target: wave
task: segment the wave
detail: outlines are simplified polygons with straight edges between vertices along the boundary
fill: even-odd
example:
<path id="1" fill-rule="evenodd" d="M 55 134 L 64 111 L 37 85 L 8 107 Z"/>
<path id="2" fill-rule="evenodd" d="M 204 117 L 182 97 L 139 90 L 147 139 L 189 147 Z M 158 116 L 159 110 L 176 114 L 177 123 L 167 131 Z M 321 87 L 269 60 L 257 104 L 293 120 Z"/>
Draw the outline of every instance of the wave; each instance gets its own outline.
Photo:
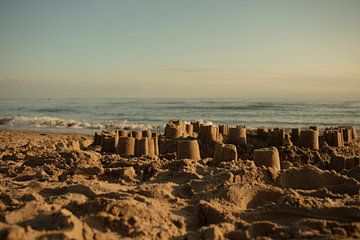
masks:
<path id="1" fill-rule="evenodd" d="M 99 121 L 82 121 L 70 119 L 66 119 L 48 116 L 0 116 L 0 125 L 4 126 L 17 127 L 47 128 L 59 128 L 82 129 L 142 129 L 156 129 L 160 127 L 149 124 L 135 123 L 130 122 L 126 120 L 118 121 L 113 120 Z"/>

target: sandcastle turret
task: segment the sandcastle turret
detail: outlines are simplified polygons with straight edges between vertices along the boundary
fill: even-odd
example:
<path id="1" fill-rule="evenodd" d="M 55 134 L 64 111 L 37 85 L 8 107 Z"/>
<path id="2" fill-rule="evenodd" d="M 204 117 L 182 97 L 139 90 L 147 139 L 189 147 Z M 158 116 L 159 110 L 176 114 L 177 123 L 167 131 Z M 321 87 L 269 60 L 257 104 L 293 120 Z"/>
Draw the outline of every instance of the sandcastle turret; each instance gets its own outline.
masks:
<path id="1" fill-rule="evenodd" d="M 95 132 L 94 139 L 94 145 L 99 146 L 100 146 L 101 142 L 101 134 L 100 134 L 97 132 Z"/>
<path id="2" fill-rule="evenodd" d="M 345 127 L 341 129 L 342 131 L 343 138 L 344 144 L 348 144 L 352 142 L 353 138 L 352 133 L 352 128 L 350 127 Z"/>
<path id="3" fill-rule="evenodd" d="M 320 132 L 320 130 L 318 126 L 317 126 L 309 126 L 309 129 L 311 129 L 318 132 L 318 136 Z"/>
<path id="4" fill-rule="evenodd" d="M 148 141 L 148 155 L 152 156 L 159 155 L 156 153 L 155 144 L 155 140 L 153 140 L 157 138 L 149 138 Z"/>
<path id="5" fill-rule="evenodd" d="M 192 136 L 193 134 L 193 125 L 189 124 L 186 124 L 186 132 L 188 136 Z"/>
<path id="6" fill-rule="evenodd" d="M 299 145 L 299 142 L 301 130 L 300 128 L 295 128 L 291 129 L 291 131 L 290 136 L 291 134 L 291 140 L 294 145 L 297 146 Z"/>
<path id="7" fill-rule="evenodd" d="M 220 132 L 223 136 L 227 136 L 229 131 L 229 126 L 226 124 L 222 124 L 224 125 L 219 125 L 219 134 Z"/>
<path id="8" fill-rule="evenodd" d="M 285 142 L 285 130 L 280 128 L 276 128 L 272 131 L 270 132 L 270 136 L 271 144 L 277 146 L 283 146 Z"/>
<path id="9" fill-rule="evenodd" d="M 198 136 L 198 137 L 201 141 L 206 142 L 217 141 L 218 132 L 218 128 L 211 125 L 200 125 Z"/>
<path id="10" fill-rule="evenodd" d="M 152 140 L 153 138 L 154 146 L 154 152 L 157 157 L 159 154 L 159 141 L 157 137 L 153 137 Z"/>
<path id="11" fill-rule="evenodd" d="M 196 122 L 191 122 L 191 125 L 193 125 L 193 132 L 198 133 L 200 128 L 200 122 L 198 121 L 194 121 Z"/>
<path id="12" fill-rule="evenodd" d="M 279 171 L 280 171 L 281 167 L 280 166 L 280 159 L 278 150 L 274 147 L 270 147 L 272 148 L 266 148 L 258 149 L 254 151 L 254 161 L 255 165 L 259 167 L 262 166 L 271 167 L 276 170 Z"/>
<path id="13" fill-rule="evenodd" d="M 131 137 L 120 137 L 118 143 L 117 150 L 115 151 L 121 155 L 128 156 L 133 156 L 135 152 L 135 138 Z"/>
<path id="14" fill-rule="evenodd" d="M 127 137 L 129 133 L 128 132 L 127 130 L 119 130 L 118 132 L 118 136 L 121 137 Z"/>
<path id="15" fill-rule="evenodd" d="M 138 157 L 149 154 L 149 147 L 148 138 L 146 137 L 141 138 L 143 139 L 136 139 L 135 150 L 136 148 L 135 155 Z"/>
<path id="16" fill-rule="evenodd" d="M 168 139 L 175 139 L 181 137 L 183 134 L 181 129 L 180 126 L 170 123 L 166 125 L 165 130 L 165 138 Z"/>
<path id="17" fill-rule="evenodd" d="M 257 139 L 261 139 L 263 140 L 267 138 L 268 134 L 268 130 L 265 128 L 257 128 L 256 133 Z"/>
<path id="18" fill-rule="evenodd" d="M 179 142 L 178 140 L 177 151 L 177 159 L 186 159 L 201 160 L 199 145 L 197 140 L 180 140 Z"/>
<path id="19" fill-rule="evenodd" d="M 231 144 L 229 144 L 217 143 L 215 147 L 214 162 L 217 164 L 221 163 L 219 162 L 228 161 L 237 160 L 238 158 L 237 150 L 235 145 Z"/>
<path id="20" fill-rule="evenodd" d="M 343 147 L 344 145 L 342 136 L 342 132 L 338 130 L 334 129 L 330 129 L 332 130 L 326 130 L 324 133 L 323 138 L 326 143 L 330 146 L 337 147 Z"/>
<path id="21" fill-rule="evenodd" d="M 142 137 L 142 131 L 138 130 L 136 131 L 132 131 L 132 137 L 137 139 L 141 139 Z"/>
<path id="22" fill-rule="evenodd" d="M 228 139 L 228 143 L 230 143 L 236 145 L 241 144 L 245 144 L 247 143 L 246 128 L 247 127 L 242 126 L 238 126 L 235 128 L 229 128 Z"/>
<path id="23" fill-rule="evenodd" d="M 116 148 L 118 144 L 118 139 L 119 139 L 117 130 L 115 131 L 107 134 L 103 134 L 101 141 L 101 151 L 104 152 L 115 152 Z"/>
<path id="24" fill-rule="evenodd" d="M 302 147 L 309 148 L 314 150 L 318 150 L 319 148 L 319 132 L 318 130 L 308 129 L 303 129 L 305 130 L 301 130 L 299 142 L 299 146 Z"/>
<path id="25" fill-rule="evenodd" d="M 144 137 L 149 139 L 150 138 L 152 137 L 152 133 L 151 130 L 147 129 L 147 130 L 142 131 L 142 135 L 143 139 Z"/>
<path id="26" fill-rule="evenodd" d="M 352 138 L 355 140 L 357 140 L 357 134 L 356 129 L 353 125 L 351 128 L 352 134 Z"/>

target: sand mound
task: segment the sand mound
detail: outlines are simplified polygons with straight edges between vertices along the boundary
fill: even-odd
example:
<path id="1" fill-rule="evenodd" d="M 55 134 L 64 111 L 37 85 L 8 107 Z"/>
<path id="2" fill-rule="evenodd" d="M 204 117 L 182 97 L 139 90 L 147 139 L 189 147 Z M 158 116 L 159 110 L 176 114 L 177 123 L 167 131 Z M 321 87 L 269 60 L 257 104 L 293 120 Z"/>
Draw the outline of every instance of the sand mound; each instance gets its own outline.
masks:
<path id="1" fill-rule="evenodd" d="M 350 179 L 345 176 L 339 174 L 335 172 L 324 171 L 314 166 L 308 165 L 298 169 L 294 168 L 289 169 L 280 174 L 277 180 L 279 186 L 284 187 L 296 189 L 310 190 L 313 189 L 326 188 L 335 193 L 345 193 L 353 195 L 355 194 L 359 194 L 360 187 L 360 183 L 354 179 Z"/>
<path id="2" fill-rule="evenodd" d="M 131 197 L 123 195 L 117 196 L 111 194 L 112 198 L 102 197 L 98 197 L 85 203 L 71 206 L 70 210 L 74 212 L 86 222 L 91 227 L 96 229 L 101 232 L 106 232 L 110 230 L 123 237 L 150 238 L 163 237 L 167 238 L 182 234 L 185 226 L 184 221 L 181 217 L 173 216 L 159 201 L 139 196 Z"/>

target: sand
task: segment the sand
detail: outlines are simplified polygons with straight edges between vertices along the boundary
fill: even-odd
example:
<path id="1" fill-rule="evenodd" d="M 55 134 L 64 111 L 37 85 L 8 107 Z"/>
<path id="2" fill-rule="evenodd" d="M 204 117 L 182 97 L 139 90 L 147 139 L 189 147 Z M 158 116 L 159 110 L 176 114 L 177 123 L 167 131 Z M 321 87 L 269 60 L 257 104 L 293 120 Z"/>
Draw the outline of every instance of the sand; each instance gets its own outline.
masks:
<path id="1" fill-rule="evenodd" d="M 0 131 L 0 239 L 156 239 L 283 239 L 320 238 L 327 239 L 360 238 L 360 168 L 332 170 L 328 167 L 333 156 L 342 158 L 360 156 L 359 140 L 340 149 L 323 145 L 318 151 L 290 146 L 278 147 L 281 164 L 281 171 L 265 167 L 257 167 L 252 160 L 253 146 L 249 144 L 238 149 L 239 160 L 234 160 L 223 162 L 204 157 L 200 160 L 183 159 L 179 160 L 174 159 L 174 154 L 169 153 L 158 156 L 147 156 L 132 158 L 123 158 L 114 153 L 100 153 L 100 147 L 90 145 L 94 137 L 87 135 L 9 131 Z M 202 153 L 207 146 L 201 146 Z"/>

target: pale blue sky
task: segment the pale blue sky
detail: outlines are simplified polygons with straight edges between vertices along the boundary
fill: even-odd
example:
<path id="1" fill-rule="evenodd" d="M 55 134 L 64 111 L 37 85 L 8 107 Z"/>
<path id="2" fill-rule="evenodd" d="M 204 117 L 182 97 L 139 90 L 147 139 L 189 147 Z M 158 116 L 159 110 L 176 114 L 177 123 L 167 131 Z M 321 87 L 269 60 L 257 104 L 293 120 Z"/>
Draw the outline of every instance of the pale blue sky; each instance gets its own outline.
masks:
<path id="1" fill-rule="evenodd" d="M 296 97 L 355 98 L 360 96 L 360 0 L 300 0 L 296 1 L 264 0 L 241 1 L 237 0 L 173 0 L 117 0 L 62 0 L 0 0 L 0 97 L 229 97 L 233 98 L 266 97 Z"/>

